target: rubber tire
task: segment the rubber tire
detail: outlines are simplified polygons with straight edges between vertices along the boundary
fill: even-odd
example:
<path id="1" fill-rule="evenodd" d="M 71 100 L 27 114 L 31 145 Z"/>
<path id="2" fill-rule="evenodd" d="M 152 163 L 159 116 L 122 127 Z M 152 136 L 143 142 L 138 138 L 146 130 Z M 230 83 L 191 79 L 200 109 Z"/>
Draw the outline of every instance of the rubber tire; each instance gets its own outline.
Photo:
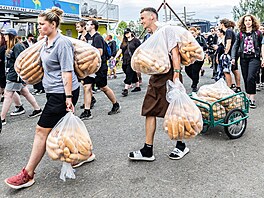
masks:
<path id="1" fill-rule="evenodd" d="M 224 129 L 227 136 L 231 139 L 237 139 L 241 137 L 244 133 L 246 129 L 247 125 L 247 119 L 245 119 L 238 122 L 239 125 L 242 121 L 243 122 L 245 123 L 243 124 L 241 130 L 240 128 L 240 132 L 236 135 L 233 135 L 229 130 L 233 125 L 228 126 L 224 126 Z M 233 116 L 233 114 L 237 113 L 242 114 L 240 115 L 244 117 L 247 115 L 240 109 L 234 109 L 230 111 L 229 111 L 226 116 L 223 123 L 228 124 L 228 122 L 231 116 Z"/>

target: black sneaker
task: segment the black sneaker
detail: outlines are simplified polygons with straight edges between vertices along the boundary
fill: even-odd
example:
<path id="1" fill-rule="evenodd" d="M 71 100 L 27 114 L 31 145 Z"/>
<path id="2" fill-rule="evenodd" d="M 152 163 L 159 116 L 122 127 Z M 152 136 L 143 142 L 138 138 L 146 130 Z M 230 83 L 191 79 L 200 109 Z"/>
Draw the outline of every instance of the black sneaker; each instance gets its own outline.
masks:
<path id="1" fill-rule="evenodd" d="M 81 113 L 80 118 L 82 120 L 86 120 L 91 119 L 94 117 L 91 115 L 91 111 L 89 110 L 83 110 L 85 111 Z"/>
<path id="2" fill-rule="evenodd" d="M 140 87 L 136 87 L 132 90 L 130 91 L 133 92 L 137 92 L 141 91 L 141 88 Z"/>
<path id="3" fill-rule="evenodd" d="M 113 104 L 113 106 L 110 112 L 108 112 L 108 115 L 111 115 L 116 114 L 120 112 L 121 106 L 120 107 L 119 103 L 115 102 L 117 103 Z"/>
<path id="4" fill-rule="evenodd" d="M 250 103 L 249 107 L 253 109 L 255 109 L 257 107 L 255 103 L 255 101 L 250 101 Z"/>
<path id="5" fill-rule="evenodd" d="M 37 89 L 33 91 L 32 94 L 32 95 L 36 95 L 37 92 L 38 94 L 39 90 L 38 91 Z"/>
<path id="6" fill-rule="evenodd" d="M 6 125 L 6 120 L 4 119 L 5 120 L 1 120 L 2 126 Z"/>
<path id="7" fill-rule="evenodd" d="M 35 110 L 30 114 L 28 116 L 29 118 L 33 118 L 38 116 L 41 115 L 42 111 L 40 108 L 39 110 Z"/>
<path id="8" fill-rule="evenodd" d="M 198 88 L 197 87 L 193 87 L 192 90 L 192 92 L 197 92 L 198 90 Z"/>
<path id="9" fill-rule="evenodd" d="M 236 93 L 237 93 L 241 92 L 241 88 L 240 87 L 236 87 L 234 91 Z"/>
<path id="10" fill-rule="evenodd" d="M 39 90 L 36 94 L 36 95 L 40 95 L 45 93 L 45 91 L 43 90 Z"/>
<path id="11" fill-rule="evenodd" d="M 124 89 L 122 93 L 122 94 L 124 97 L 128 96 L 128 90 L 126 89 Z"/>
<path id="12" fill-rule="evenodd" d="M 25 113 L 25 111 L 23 107 L 24 106 L 16 106 L 16 109 L 12 112 L 9 114 L 12 116 L 20 115 Z"/>

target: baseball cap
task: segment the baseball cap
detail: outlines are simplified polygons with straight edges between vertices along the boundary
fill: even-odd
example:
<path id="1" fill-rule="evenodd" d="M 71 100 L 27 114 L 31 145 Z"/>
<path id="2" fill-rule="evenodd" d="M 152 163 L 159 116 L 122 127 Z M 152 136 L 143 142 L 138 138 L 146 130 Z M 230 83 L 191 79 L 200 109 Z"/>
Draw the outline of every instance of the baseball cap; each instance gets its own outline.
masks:
<path id="1" fill-rule="evenodd" d="M 124 34 L 126 34 L 133 31 L 130 30 L 132 29 L 127 28 L 124 30 Z"/>
<path id="2" fill-rule="evenodd" d="M 9 28 L 5 30 L 3 30 L 5 31 L 1 33 L 3 34 L 10 34 L 16 36 L 17 36 L 17 31 L 13 28 Z"/>

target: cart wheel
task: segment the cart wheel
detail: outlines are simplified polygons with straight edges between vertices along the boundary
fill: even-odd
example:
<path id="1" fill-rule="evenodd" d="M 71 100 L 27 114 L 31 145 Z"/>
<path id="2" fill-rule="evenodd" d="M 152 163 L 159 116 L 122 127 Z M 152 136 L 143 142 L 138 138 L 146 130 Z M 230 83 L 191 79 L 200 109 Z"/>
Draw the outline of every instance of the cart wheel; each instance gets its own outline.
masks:
<path id="1" fill-rule="evenodd" d="M 241 120 L 240 121 L 236 123 L 229 126 L 224 126 L 225 132 L 230 139 L 236 139 L 241 137 L 245 131 L 247 124 L 247 119 L 242 120 L 242 118 L 246 116 L 244 112 L 242 110 L 238 109 L 234 109 L 227 113 L 227 114 L 225 118 L 224 123 L 227 124 L 233 122 L 237 120 Z"/>
<path id="2" fill-rule="evenodd" d="M 203 124 L 203 128 L 201 132 L 199 133 L 204 134 L 208 131 L 209 128 L 209 125 L 207 124 Z"/>

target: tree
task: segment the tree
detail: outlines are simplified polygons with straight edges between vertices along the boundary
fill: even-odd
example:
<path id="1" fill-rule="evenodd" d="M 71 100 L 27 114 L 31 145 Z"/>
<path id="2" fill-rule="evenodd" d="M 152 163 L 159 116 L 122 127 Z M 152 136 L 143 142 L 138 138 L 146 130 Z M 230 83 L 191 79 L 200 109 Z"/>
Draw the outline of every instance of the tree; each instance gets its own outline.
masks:
<path id="1" fill-rule="evenodd" d="M 116 30 L 116 34 L 119 35 L 123 35 L 125 27 L 126 29 L 128 25 L 127 24 L 125 21 L 121 21 L 118 25 L 117 29 Z"/>
<path id="2" fill-rule="evenodd" d="M 239 5 L 233 7 L 233 15 L 235 20 L 237 20 L 242 16 L 249 13 L 255 16 L 262 22 L 264 22 L 264 1 L 262 0 L 240 0 Z"/>

